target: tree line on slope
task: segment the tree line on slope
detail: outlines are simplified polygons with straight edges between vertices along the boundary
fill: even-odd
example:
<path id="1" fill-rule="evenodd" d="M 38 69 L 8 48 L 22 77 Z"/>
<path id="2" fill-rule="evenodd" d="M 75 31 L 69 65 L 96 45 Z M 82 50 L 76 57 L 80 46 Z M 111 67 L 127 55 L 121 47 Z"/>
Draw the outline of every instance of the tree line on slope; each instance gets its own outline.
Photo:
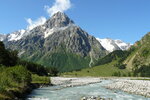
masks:
<path id="1" fill-rule="evenodd" d="M 28 87 L 31 82 L 41 82 L 45 81 L 49 82 L 49 78 L 42 76 L 55 76 L 59 73 L 58 72 L 56 68 L 46 67 L 45 67 L 41 65 L 30 62 L 20 60 L 17 55 L 18 55 L 18 53 L 17 51 L 7 50 L 4 45 L 3 42 L 0 42 L 0 99 L 6 97 L 4 98 L 10 99 L 15 98 L 15 94 L 14 96 L 13 92 L 22 92 Z"/>
<path id="2" fill-rule="evenodd" d="M 25 67 L 26 69 L 35 74 L 42 75 L 47 75 L 56 76 L 58 74 L 58 70 L 56 68 L 52 67 L 45 67 L 39 64 L 34 63 L 25 61 L 22 61 L 22 60 L 18 58 L 18 52 L 14 50 L 15 51 L 5 49 L 5 47 L 3 43 L 4 42 L 0 42 L 0 65 L 3 66 L 1 65 L 8 67 L 9 67 L 17 65 L 21 65 Z"/>

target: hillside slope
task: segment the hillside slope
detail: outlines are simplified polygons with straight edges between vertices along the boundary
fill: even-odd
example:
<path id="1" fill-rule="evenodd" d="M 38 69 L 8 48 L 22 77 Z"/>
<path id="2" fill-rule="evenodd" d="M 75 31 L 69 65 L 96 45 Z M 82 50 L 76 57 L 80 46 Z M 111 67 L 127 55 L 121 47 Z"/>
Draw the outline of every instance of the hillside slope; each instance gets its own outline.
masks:
<path id="1" fill-rule="evenodd" d="M 65 73 L 65 75 L 69 75 L 88 76 L 116 76 L 120 75 L 125 76 L 137 76 L 146 77 L 150 77 L 150 33 L 149 33 L 145 35 L 141 40 L 137 42 L 132 46 L 131 46 L 129 50 L 125 51 L 118 50 L 111 53 L 110 53 L 104 57 L 99 59 L 97 62 L 95 67 L 91 68 L 84 69 L 79 71 L 69 72 L 71 73 Z"/>
<path id="2" fill-rule="evenodd" d="M 129 56 L 128 57 L 124 62 L 124 64 L 128 65 L 126 67 L 131 70 L 134 70 L 135 74 L 141 75 L 141 74 L 143 75 L 144 73 L 144 76 L 150 76 L 150 33 L 148 33 L 139 41 L 138 41 L 131 47 L 132 51 L 131 55 Z"/>
<path id="3" fill-rule="evenodd" d="M 69 76 L 92 76 L 96 77 L 100 76 L 104 77 L 113 76 L 130 76 L 131 74 L 129 70 L 125 68 L 127 67 L 124 67 L 127 65 L 123 64 L 123 61 L 131 54 L 127 51 L 118 50 L 113 52 L 112 52 L 107 55 L 104 57 L 99 59 L 95 65 L 94 67 L 90 68 L 86 68 L 84 69 L 71 72 L 67 72 L 62 74 L 62 75 Z"/>

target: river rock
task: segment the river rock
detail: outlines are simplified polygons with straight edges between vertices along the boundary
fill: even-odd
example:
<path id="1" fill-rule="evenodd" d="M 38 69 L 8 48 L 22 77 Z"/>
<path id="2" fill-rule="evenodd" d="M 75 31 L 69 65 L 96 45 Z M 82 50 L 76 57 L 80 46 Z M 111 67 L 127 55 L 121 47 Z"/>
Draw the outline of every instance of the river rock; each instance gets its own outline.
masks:
<path id="1" fill-rule="evenodd" d="M 91 96 L 89 97 L 82 97 L 81 100 L 114 100 L 111 98 L 105 98 L 99 97 Z"/>
<path id="2" fill-rule="evenodd" d="M 144 96 L 146 97 L 150 97 L 150 81 L 144 80 L 116 80 L 118 81 L 113 82 L 115 83 L 109 84 L 106 86 L 105 87 L 109 89 L 117 89 L 121 90 L 125 92 L 131 93 Z"/>

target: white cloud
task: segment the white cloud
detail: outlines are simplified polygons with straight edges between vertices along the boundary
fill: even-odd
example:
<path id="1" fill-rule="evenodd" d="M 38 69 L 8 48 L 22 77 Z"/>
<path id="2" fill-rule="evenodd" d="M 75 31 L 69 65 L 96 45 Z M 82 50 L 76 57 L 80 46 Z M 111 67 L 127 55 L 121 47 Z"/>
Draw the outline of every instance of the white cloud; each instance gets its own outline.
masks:
<path id="1" fill-rule="evenodd" d="M 28 23 L 27 30 L 31 30 L 37 26 L 44 24 L 46 22 L 46 18 L 45 17 L 42 17 L 38 18 L 38 19 L 34 21 L 30 18 L 26 19 L 27 23 Z"/>
<path id="2" fill-rule="evenodd" d="M 71 8 L 71 4 L 70 0 L 55 0 L 55 2 L 52 7 L 46 6 L 45 7 L 46 10 L 50 17 L 51 16 L 54 15 L 52 14 L 59 12 L 57 11 L 63 12 Z"/>
<path id="3" fill-rule="evenodd" d="M 63 12 L 69 9 L 70 7 L 71 9 L 71 4 L 70 0 L 55 0 L 55 2 L 52 7 L 46 6 L 44 7 L 49 15 L 50 16 L 54 15 L 52 14 L 59 12 L 57 11 Z M 37 26 L 44 24 L 46 22 L 46 18 L 42 16 L 43 17 L 38 18 L 38 19 L 33 21 L 31 18 L 26 19 L 27 23 L 28 23 L 27 30 L 31 30 Z"/>

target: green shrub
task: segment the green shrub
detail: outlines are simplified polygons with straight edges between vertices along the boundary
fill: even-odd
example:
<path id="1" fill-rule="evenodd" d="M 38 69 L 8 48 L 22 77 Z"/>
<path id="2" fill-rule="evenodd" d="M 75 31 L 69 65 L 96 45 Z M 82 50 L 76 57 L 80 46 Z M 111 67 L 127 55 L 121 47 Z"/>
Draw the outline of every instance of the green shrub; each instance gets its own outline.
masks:
<path id="1" fill-rule="evenodd" d="M 23 86 L 23 87 L 28 85 L 31 81 L 31 75 L 29 71 L 25 68 L 22 66 L 14 66 L 16 67 L 11 67 L 3 69 L 2 73 L 1 71 L 0 74 L 0 93 L 4 91 L 7 91 L 7 89 L 20 87 Z"/>
<path id="2" fill-rule="evenodd" d="M 114 66 L 118 67 L 120 69 L 125 69 L 126 68 L 126 64 L 119 63 Z"/>
<path id="3" fill-rule="evenodd" d="M 120 77 L 121 75 L 120 71 L 116 72 L 115 71 L 112 75 L 112 76 L 116 76 Z"/>
<path id="4" fill-rule="evenodd" d="M 136 76 L 140 75 L 142 77 L 150 77 L 150 65 L 141 65 L 140 67 L 135 69 L 134 72 L 135 77 Z"/>
<path id="5" fill-rule="evenodd" d="M 32 74 L 32 83 L 50 83 L 50 78 L 45 76 L 39 76 L 35 74 Z"/>

